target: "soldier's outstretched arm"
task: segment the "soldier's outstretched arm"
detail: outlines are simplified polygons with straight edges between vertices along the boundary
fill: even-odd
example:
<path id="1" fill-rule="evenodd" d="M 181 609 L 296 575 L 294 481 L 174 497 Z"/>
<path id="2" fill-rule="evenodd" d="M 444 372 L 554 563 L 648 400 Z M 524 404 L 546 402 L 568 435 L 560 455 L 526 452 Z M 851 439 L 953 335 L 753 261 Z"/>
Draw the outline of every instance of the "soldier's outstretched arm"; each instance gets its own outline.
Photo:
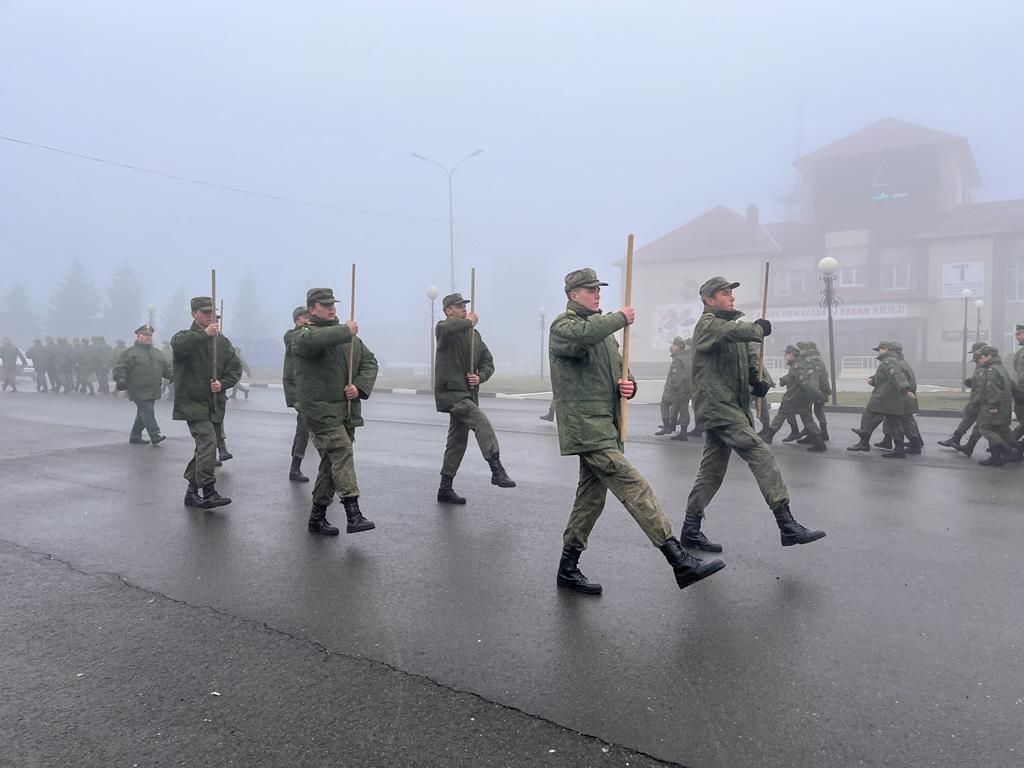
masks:
<path id="1" fill-rule="evenodd" d="M 474 326 L 473 322 L 466 318 L 455 317 L 453 316 L 437 324 L 435 330 L 438 348 L 439 349 L 446 347 L 451 339 L 455 338 L 459 338 L 471 331 Z"/>
<path id="2" fill-rule="evenodd" d="M 697 350 L 703 352 L 709 352 L 722 343 L 753 342 L 761 342 L 764 336 L 762 329 L 756 324 L 747 322 L 726 320 L 717 318 L 710 314 L 704 314 L 698 322 L 694 332 L 694 343 Z"/>
<path id="3" fill-rule="evenodd" d="M 600 343 L 606 338 L 627 325 L 626 316 L 619 312 L 614 312 L 607 315 L 594 315 L 584 320 L 574 320 L 564 316 L 556 320 L 552 325 L 550 331 L 550 353 L 554 356 L 576 358 L 583 357 L 587 352 L 587 348 Z"/>
<path id="4" fill-rule="evenodd" d="M 299 329 L 292 338 L 292 353 L 305 358 L 314 356 L 326 347 L 335 346 L 349 342 L 354 337 L 348 326 L 343 323 L 338 325 L 322 326 L 309 326 Z"/>

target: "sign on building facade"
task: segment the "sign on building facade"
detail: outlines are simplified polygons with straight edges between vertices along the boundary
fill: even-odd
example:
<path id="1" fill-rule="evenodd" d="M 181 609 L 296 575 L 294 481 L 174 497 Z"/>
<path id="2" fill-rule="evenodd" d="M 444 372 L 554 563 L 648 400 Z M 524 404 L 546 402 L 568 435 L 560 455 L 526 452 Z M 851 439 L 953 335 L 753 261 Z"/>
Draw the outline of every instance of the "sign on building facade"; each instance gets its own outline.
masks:
<path id="1" fill-rule="evenodd" d="M 979 261 L 975 262 L 959 262 L 942 264 L 942 298 L 961 298 L 964 290 L 969 289 L 975 297 L 983 297 L 985 285 L 985 262 Z"/>

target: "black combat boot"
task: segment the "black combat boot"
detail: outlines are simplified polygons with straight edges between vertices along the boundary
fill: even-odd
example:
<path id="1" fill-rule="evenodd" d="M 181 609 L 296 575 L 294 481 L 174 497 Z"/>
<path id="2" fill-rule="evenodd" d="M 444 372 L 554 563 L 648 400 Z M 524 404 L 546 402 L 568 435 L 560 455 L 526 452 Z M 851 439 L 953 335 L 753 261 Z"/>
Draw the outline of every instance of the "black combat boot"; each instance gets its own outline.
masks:
<path id="1" fill-rule="evenodd" d="M 781 442 L 787 443 L 797 441 L 802 435 L 800 431 L 791 430 L 790 434 L 783 438 Z"/>
<path id="2" fill-rule="evenodd" d="M 583 550 L 568 547 L 562 549 L 556 580 L 557 586 L 570 589 L 584 594 L 597 595 L 603 593 L 601 584 L 589 581 L 578 568 L 578 561 Z"/>
<path id="3" fill-rule="evenodd" d="M 851 428 L 851 431 L 855 433 L 859 438 L 859 442 L 852 446 L 847 447 L 847 451 L 859 452 L 870 452 L 871 448 L 869 442 L 870 434 L 866 434 L 862 430 L 855 428 Z"/>
<path id="4" fill-rule="evenodd" d="M 884 434 L 882 440 L 874 444 L 875 447 L 882 448 L 888 450 L 892 450 L 894 446 L 892 436 L 888 434 Z"/>
<path id="5" fill-rule="evenodd" d="M 908 456 L 909 455 L 920 455 L 922 452 L 922 442 L 915 438 L 909 438 L 905 449 Z"/>
<path id="6" fill-rule="evenodd" d="M 688 441 L 688 436 L 685 427 L 680 430 L 678 434 L 673 435 L 670 439 L 676 441 Z"/>
<path id="7" fill-rule="evenodd" d="M 202 502 L 197 485 L 189 483 L 184 499 L 184 505 L 202 509 Z"/>
<path id="8" fill-rule="evenodd" d="M 691 437 L 699 437 L 703 436 L 703 430 L 696 427 L 688 432 L 687 431 L 687 435 Z"/>
<path id="9" fill-rule="evenodd" d="M 1004 466 L 1007 462 L 1005 449 L 1000 445 L 993 445 L 990 450 L 991 454 L 989 458 L 978 462 L 979 465 L 984 466 Z"/>
<path id="10" fill-rule="evenodd" d="M 956 449 L 968 457 L 972 456 L 975 448 L 980 438 L 980 434 L 976 431 L 972 431 L 966 442 L 956 447 Z"/>
<path id="11" fill-rule="evenodd" d="M 796 522 L 791 514 L 788 502 L 784 502 L 772 510 L 780 530 L 782 547 L 800 544 L 806 544 L 825 537 L 826 533 L 820 530 L 811 530 Z"/>
<path id="12" fill-rule="evenodd" d="M 326 513 L 327 507 L 319 505 L 314 502 L 312 506 L 307 526 L 309 531 L 317 534 L 329 536 L 335 536 L 339 535 L 339 528 L 332 525 L 326 518 Z"/>
<path id="13" fill-rule="evenodd" d="M 289 480 L 293 482 L 306 483 L 310 479 L 301 472 L 301 463 L 302 459 L 299 457 L 293 457 L 291 463 L 289 475 Z"/>
<path id="14" fill-rule="evenodd" d="M 810 452 L 825 452 L 827 449 L 825 442 L 820 433 L 815 435 L 810 435 L 810 445 L 806 450 Z"/>
<path id="15" fill-rule="evenodd" d="M 826 423 L 822 422 L 820 426 L 820 431 L 822 440 L 826 442 L 830 442 L 830 437 L 828 431 Z"/>
<path id="16" fill-rule="evenodd" d="M 147 444 L 150 442 L 141 437 L 130 437 L 128 443 L 136 445 Z"/>
<path id="17" fill-rule="evenodd" d="M 511 488 L 516 487 L 516 483 L 509 477 L 501 463 L 499 455 L 496 455 L 487 460 L 492 473 L 491 482 L 494 485 L 505 488 Z"/>
<path id="18" fill-rule="evenodd" d="M 454 476 L 442 474 L 436 500 L 440 503 L 445 503 L 461 505 L 466 503 L 466 498 L 455 492 L 453 486 Z"/>
<path id="19" fill-rule="evenodd" d="M 674 427 L 670 428 L 664 425 L 661 425 L 658 430 L 655 434 L 655 436 L 660 436 L 668 434 L 672 434 L 674 431 Z"/>
<path id="20" fill-rule="evenodd" d="M 230 504 L 232 500 L 228 497 L 222 496 L 216 491 L 214 484 L 210 484 L 203 487 L 201 506 L 205 509 L 210 509 L 223 506 Z"/>
<path id="21" fill-rule="evenodd" d="M 894 459 L 905 459 L 907 454 L 905 445 L 903 440 L 896 441 L 893 441 L 892 449 L 881 452 L 882 457 Z"/>
<path id="22" fill-rule="evenodd" d="M 221 462 L 229 460 L 233 458 L 233 454 L 228 451 L 226 445 L 226 441 L 225 441 L 218 444 L 218 458 Z"/>
<path id="23" fill-rule="evenodd" d="M 936 443 L 941 446 L 955 449 L 959 449 L 964 433 L 959 430 L 955 430 L 951 437 Z"/>
<path id="24" fill-rule="evenodd" d="M 157 445 L 167 439 L 165 435 L 159 434 L 151 437 L 150 441 L 153 446 Z"/>
<path id="25" fill-rule="evenodd" d="M 724 562 L 717 559 L 706 562 L 687 553 L 675 537 L 670 537 L 659 547 L 674 570 L 678 588 L 683 589 L 711 575 L 725 567 Z"/>
<path id="26" fill-rule="evenodd" d="M 554 420 L 554 415 L 552 411 L 549 412 L 538 417 L 541 421 L 542 420 L 550 422 Z"/>
<path id="27" fill-rule="evenodd" d="M 695 512 L 687 512 L 685 516 L 682 531 L 682 546 L 710 552 L 723 552 L 723 546 L 719 544 L 712 542 L 702 533 L 701 528 L 703 516 Z"/>
<path id="28" fill-rule="evenodd" d="M 358 497 L 346 497 L 341 500 L 345 509 L 347 520 L 347 533 L 361 532 L 371 530 L 375 528 L 375 524 L 363 516 L 360 509 L 358 501 Z"/>
<path id="29" fill-rule="evenodd" d="M 758 433 L 758 434 L 765 443 L 771 445 L 773 442 L 774 437 L 777 431 L 770 428 L 767 428 Z"/>

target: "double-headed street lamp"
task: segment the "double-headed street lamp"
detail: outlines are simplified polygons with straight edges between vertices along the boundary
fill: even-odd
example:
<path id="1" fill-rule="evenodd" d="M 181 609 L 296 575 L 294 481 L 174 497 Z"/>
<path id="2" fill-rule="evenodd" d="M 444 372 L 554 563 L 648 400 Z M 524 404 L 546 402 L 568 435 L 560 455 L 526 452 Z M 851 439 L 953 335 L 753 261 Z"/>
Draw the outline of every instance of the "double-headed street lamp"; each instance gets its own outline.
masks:
<path id="1" fill-rule="evenodd" d="M 963 298 L 964 310 L 964 315 L 962 335 L 962 364 L 961 387 L 961 392 L 966 392 L 967 362 L 968 312 L 968 306 L 969 300 L 973 295 L 973 291 L 967 287 L 960 293 Z"/>
<path id="2" fill-rule="evenodd" d="M 833 309 L 839 305 L 841 301 L 835 292 L 834 284 L 839 266 L 838 262 L 834 257 L 826 256 L 819 261 L 818 267 L 822 274 L 822 279 L 824 283 L 823 298 L 820 304 L 827 310 L 831 385 L 832 393 L 832 404 L 837 406 L 837 386 L 834 347 Z"/>
<path id="3" fill-rule="evenodd" d="M 455 293 L 455 268 L 454 245 L 454 224 L 453 201 L 453 176 L 459 165 L 465 161 L 481 154 L 483 150 L 478 149 L 457 162 L 449 168 L 437 161 L 416 153 L 409 153 L 415 158 L 428 162 L 437 166 L 445 172 L 448 178 L 449 192 L 449 226 L 450 258 L 450 272 L 451 292 Z"/>
<path id="4" fill-rule="evenodd" d="M 435 335 L 435 303 L 439 293 L 439 289 L 434 286 L 429 286 L 426 291 L 426 295 L 430 302 L 431 313 L 430 330 L 430 356 L 429 361 L 430 381 L 431 389 L 434 389 L 434 381 Z"/>

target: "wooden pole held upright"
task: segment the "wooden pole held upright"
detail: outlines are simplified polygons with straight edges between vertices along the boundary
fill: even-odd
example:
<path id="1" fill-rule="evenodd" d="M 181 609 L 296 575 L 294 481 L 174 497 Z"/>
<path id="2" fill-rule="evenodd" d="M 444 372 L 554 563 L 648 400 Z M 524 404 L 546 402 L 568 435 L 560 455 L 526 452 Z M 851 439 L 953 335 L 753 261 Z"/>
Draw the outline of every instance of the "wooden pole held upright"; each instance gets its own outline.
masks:
<path id="1" fill-rule="evenodd" d="M 475 326 L 471 326 L 470 331 L 470 350 L 469 355 L 470 373 L 477 373 L 477 368 L 475 358 Z M 476 273 L 475 268 L 471 268 L 471 300 L 470 298 L 471 311 L 476 312 Z"/>
<path id="2" fill-rule="evenodd" d="M 350 314 L 350 320 L 355 321 L 356 283 L 356 265 L 354 262 L 351 267 L 351 291 Z M 350 343 L 348 359 L 348 366 L 347 383 L 350 387 L 353 382 L 353 372 L 355 339 L 354 336 Z M 347 411 L 351 414 L 351 401 L 346 398 Z"/>
<path id="3" fill-rule="evenodd" d="M 222 334 L 224 330 L 224 300 L 220 299 L 218 321 L 220 329 L 220 333 Z"/>
<path id="4" fill-rule="evenodd" d="M 629 233 L 627 243 L 624 306 L 631 306 L 632 276 L 634 240 L 634 235 Z M 622 362 L 621 379 L 628 380 L 629 372 L 630 326 L 628 323 L 623 330 Z M 628 399 L 620 394 L 620 414 L 619 439 L 624 445 L 626 441 L 627 421 L 627 411 Z"/>
<path id="5" fill-rule="evenodd" d="M 212 340 L 211 359 L 211 382 L 217 379 L 218 361 L 218 337 L 214 336 Z M 217 322 L 216 313 L 217 302 L 216 295 L 216 271 L 214 267 L 211 270 L 211 299 L 213 307 L 214 316 L 214 322 Z M 216 412 L 218 399 L 216 393 L 211 392 L 211 399 L 212 409 Z"/>
<path id="6" fill-rule="evenodd" d="M 765 268 L 763 286 L 763 298 L 762 303 L 761 318 L 766 318 L 767 310 L 768 289 L 770 262 L 766 261 Z M 762 336 L 758 370 L 758 380 L 760 381 L 763 374 L 764 366 L 765 348 L 764 339 Z M 757 409 L 757 414 L 759 418 L 763 418 L 763 409 L 765 406 L 765 398 L 758 398 Z"/>

